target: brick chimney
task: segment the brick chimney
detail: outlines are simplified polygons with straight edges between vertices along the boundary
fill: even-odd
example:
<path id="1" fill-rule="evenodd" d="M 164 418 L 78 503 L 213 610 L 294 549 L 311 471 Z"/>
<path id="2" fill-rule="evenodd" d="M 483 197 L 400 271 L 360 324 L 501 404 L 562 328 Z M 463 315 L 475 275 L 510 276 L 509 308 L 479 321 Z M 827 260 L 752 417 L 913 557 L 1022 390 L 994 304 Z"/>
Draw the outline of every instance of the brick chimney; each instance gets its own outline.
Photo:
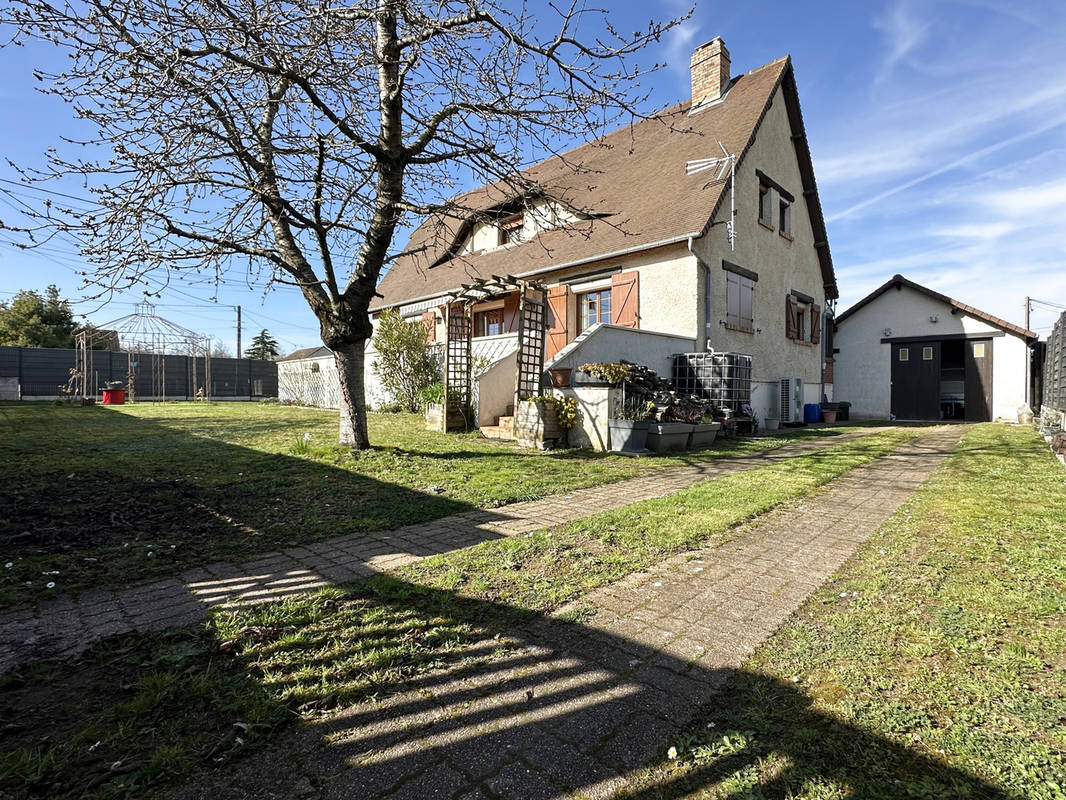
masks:
<path id="1" fill-rule="evenodd" d="M 698 47 L 693 53 L 690 61 L 692 100 L 693 107 L 718 99 L 722 95 L 730 80 L 730 55 L 721 37 L 717 37 L 709 42 Z"/>

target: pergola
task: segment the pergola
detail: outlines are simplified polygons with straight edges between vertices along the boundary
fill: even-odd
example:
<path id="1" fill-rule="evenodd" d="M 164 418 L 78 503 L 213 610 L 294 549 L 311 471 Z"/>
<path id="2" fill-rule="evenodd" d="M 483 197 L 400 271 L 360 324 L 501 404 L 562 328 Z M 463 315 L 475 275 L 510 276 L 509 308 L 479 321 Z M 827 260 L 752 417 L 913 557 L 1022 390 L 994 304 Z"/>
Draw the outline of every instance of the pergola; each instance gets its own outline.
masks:
<path id="1" fill-rule="evenodd" d="M 448 296 L 444 314 L 446 333 L 443 375 L 444 411 L 442 426 L 445 431 L 469 428 L 473 395 L 472 355 L 473 321 L 472 309 L 475 304 L 514 292 L 518 292 L 517 347 L 514 403 L 516 410 L 519 402 L 539 394 L 544 363 L 546 305 L 546 290 L 542 284 L 513 277 L 495 275 L 490 278 L 480 278 L 470 284 L 463 284 L 460 290 Z"/>
<path id="2" fill-rule="evenodd" d="M 89 329 L 79 331 L 76 335 L 75 367 L 73 373 L 76 382 L 75 391 L 83 398 L 96 396 L 97 390 L 93 366 L 93 344 L 104 338 L 118 337 L 119 347 L 128 354 L 128 399 L 132 401 L 136 378 L 140 367 L 140 359 L 147 359 L 151 370 L 151 399 L 166 402 L 167 396 L 166 356 L 171 355 L 192 356 L 192 384 L 196 387 L 201 377 L 197 374 L 196 359 L 203 358 L 203 399 L 210 400 L 211 386 L 211 339 L 158 316 L 152 303 L 143 302 L 136 305 L 134 313 Z"/>

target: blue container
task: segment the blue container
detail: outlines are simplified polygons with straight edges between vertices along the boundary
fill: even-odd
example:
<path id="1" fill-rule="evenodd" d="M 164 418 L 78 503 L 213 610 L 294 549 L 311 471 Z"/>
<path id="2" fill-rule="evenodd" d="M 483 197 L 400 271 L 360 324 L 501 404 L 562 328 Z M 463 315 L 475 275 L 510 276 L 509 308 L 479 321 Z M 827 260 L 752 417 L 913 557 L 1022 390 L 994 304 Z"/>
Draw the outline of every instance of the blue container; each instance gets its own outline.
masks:
<path id="1" fill-rule="evenodd" d="M 821 411 L 821 407 L 819 403 L 804 404 L 804 423 L 814 423 L 821 422 L 822 418 Z"/>

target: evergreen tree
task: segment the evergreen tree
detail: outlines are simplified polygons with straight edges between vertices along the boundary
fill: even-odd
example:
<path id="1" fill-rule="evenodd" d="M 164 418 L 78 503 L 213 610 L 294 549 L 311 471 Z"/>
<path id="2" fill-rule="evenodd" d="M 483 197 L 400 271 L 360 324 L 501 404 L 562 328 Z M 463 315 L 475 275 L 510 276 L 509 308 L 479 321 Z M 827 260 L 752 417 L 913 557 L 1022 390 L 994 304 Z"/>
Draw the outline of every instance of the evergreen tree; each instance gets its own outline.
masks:
<path id="1" fill-rule="evenodd" d="M 20 291 L 10 302 L 0 302 L 0 345 L 10 345 L 32 347 L 74 348 L 74 335 L 77 327 L 69 301 L 60 298 L 58 288 L 54 285 L 49 285 L 43 297 L 39 292 L 31 290 Z"/>
<path id="2" fill-rule="evenodd" d="M 266 329 L 262 329 L 259 334 L 254 337 L 250 346 L 245 350 L 244 355 L 245 358 L 256 360 L 276 360 L 279 356 L 278 342 L 270 335 Z"/>

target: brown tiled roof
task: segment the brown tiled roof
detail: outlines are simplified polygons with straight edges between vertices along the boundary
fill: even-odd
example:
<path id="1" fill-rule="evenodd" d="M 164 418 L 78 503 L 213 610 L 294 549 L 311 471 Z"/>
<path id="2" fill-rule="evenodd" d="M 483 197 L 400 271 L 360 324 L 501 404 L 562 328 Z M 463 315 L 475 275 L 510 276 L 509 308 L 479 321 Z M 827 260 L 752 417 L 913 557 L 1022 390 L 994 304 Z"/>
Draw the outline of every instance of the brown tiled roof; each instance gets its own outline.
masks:
<path id="1" fill-rule="evenodd" d="M 726 182 L 712 183 L 708 172 L 685 176 L 685 161 L 719 155 L 718 140 L 741 160 L 752 142 L 777 88 L 786 80 L 785 94 L 794 133 L 803 133 L 790 60 L 787 56 L 736 78 L 722 101 L 689 117 L 689 101 L 530 168 L 527 172 L 553 198 L 601 218 L 585 220 L 562 229 L 544 231 L 523 244 L 452 257 L 432 266 L 444 257 L 460 231 L 452 230 L 447 237 L 434 234 L 459 225 L 430 219 L 413 232 L 407 248 L 410 253 L 398 259 L 379 284 L 371 310 L 439 296 L 477 278 L 495 275 L 525 275 L 679 241 L 706 233 L 712 217 L 725 194 Z M 824 231 L 805 142 L 802 137 L 795 143 L 805 181 L 815 232 Z M 457 199 L 463 206 L 487 210 L 509 200 L 497 187 L 483 187 Z M 827 245 L 821 248 L 823 279 L 832 298 L 837 292 Z"/>
<path id="2" fill-rule="evenodd" d="M 1029 340 L 1037 339 L 1036 333 L 992 315 L 914 282 L 897 273 L 888 281 L 839 315 L 834 322 L 838 326 L 860 309 L 868 304 L 892 288 L 906 286 L 952 307 L 974 318 L 1007 332 L 1012 333 Z"/>

